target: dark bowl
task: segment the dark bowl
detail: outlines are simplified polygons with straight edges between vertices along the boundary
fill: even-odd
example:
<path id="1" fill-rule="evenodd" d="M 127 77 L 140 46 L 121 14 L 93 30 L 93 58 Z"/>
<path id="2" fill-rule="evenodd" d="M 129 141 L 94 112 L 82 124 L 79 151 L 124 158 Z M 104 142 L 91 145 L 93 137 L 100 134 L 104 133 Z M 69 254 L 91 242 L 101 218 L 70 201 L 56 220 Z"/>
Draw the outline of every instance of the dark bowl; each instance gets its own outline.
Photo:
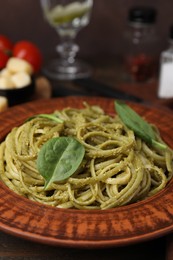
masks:
<path id="1" fill-rule="evenodd" d="M 8 104 L 9 106 L 13 106 L 15 105 L 24 103 L 31 100 L 31 98 L 34 94 L 35 86 L 35 81 L 33 77 L 31 83 L 31 84 L 25 86 L 21 88 L 9 89 L 0 89 L 0 96 L 3 96 L 7 98 L 8 100 Z"/>

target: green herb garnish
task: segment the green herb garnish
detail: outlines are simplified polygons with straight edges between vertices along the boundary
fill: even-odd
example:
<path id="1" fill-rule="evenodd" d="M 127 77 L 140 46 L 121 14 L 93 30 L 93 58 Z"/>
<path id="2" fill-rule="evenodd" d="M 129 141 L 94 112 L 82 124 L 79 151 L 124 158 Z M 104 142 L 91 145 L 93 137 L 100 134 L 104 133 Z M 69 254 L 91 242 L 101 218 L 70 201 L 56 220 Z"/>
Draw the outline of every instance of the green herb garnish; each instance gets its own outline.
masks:
<path id="1" fill-rule="evenodd" d="M 116 111 L 120 118 L 127 127 L 134 131 L 135 134 L 143 140 L 153 146 L 160 149 L 165 149 L 167 148 L 166 144 L 161 143 L 157 141 L 155 132 L 150 124 L 144 120 L 141 116 L 134 111 L 134 110 L 124 103 L 120 101 L 115 101 L 115 107 Z"/>
<path id="2" fill-rule="evenodd" d="M 53 138 L 46 142 L 42 147 L 38 155 L 37 164 L 37 168 L 41 175 L 44 177 L 45 181 L 45 189 L 48 188 L 51 183 L 58 181 L 62 181 L 68 178 L 69 177 L 77 170 L 81 163 L 83 159 L 85 153 L 85 149 L 83 145 L 73 137 L 56 137 L 58 138 Z"/>
<path id="3" fill-rule="evenodd" d="M 63 120 L 59 118 L 58 118 L 56 114 L 39 114 L 28 118 L 26 121 L 29 121 L 33 119 L 38 117 L 42 118 L 46 118 L 54 121 L 58 123 L 63 123 Z"/>

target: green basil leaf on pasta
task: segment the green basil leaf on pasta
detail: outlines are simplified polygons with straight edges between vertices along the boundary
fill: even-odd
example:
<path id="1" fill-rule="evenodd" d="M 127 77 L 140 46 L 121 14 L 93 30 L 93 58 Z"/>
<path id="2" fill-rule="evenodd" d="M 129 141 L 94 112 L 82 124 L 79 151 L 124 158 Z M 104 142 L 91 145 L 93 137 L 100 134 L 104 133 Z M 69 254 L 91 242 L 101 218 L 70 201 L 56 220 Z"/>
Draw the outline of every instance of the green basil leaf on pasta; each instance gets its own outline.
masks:
<path id="1" fill-rule="evenodd" d="M 55 182 L 62 181 L 68 178 L 77 170 L 81 163 L 83 159 L 85 153 L 85 149 L 83 145 L 73 137 L 56 137 L 58 138 L 53 138 L 46 142 L 42 147 L 38 155 L 37 164 L 37 168 L 41 175 L 44 177 L 45 181 L 45 188 L 47 188 L 51 183 Z"/>
<path id="2" fill-rule="evenodd" d="M 29 121 L 37 117 L 44 118 L 46 118 L 54 121 L 58 123 L 63 123 L 63 120 L 56 116 L 58 115 L 55 114 L 39 114 L 28 118 L 26 121 Z"/>
<path id="3" fill-rule="evenodd" d="M 148 143 L 160 149 L 166 149 L 167 146 L 165 144 L 161 143 L 156 140 L 156 136 L 155 132 L 150 124 L 146 121 L 138 114 L 131 108 L 126 104 L 120 101 L 116 101 L 115 103 L 115 107 L 116 111 L 120 118 L 127 127 L 134 131 L 135 134 L 143 140 Z"/>

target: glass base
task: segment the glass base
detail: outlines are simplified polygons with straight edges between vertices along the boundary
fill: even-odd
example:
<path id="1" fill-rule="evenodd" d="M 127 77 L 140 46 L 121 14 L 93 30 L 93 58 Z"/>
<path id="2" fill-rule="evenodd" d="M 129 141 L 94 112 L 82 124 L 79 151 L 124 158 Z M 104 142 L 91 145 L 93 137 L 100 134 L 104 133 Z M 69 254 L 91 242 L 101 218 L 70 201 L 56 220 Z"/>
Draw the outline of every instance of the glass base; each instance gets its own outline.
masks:
<path id="1" fill-rule="evenodd" d="M 47 65 L 43 67 L 43 73 L 48 77 L 51 79 L 62 80 L 73 80 L 81 78 L 89 77 L 91 74 L 91 70 L 89 65 L 82 61 L 78 60 L 77 60 L 73 63 L 69 65 L 65 64 L 59 59 L 60 60 L 57 59 L 50 61 Z"/>

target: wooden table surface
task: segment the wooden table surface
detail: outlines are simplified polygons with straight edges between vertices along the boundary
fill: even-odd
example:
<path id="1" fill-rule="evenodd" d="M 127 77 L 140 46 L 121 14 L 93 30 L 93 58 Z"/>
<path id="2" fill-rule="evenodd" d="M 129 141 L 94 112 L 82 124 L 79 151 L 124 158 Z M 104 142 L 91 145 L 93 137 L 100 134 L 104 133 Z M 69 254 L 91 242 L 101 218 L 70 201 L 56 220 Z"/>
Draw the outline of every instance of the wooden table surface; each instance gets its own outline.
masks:
<path id="1" fill-rule="evenodd" d="M 93 259 L 110 259 L 123 260 L 127 259 L 140 260 L 151 260 L 155 259 L 160 260 L 173 260 L 173 236 L 172 234 L 146 242 L 124 247 L 111 248 L 107 249 L 100 249 L 88 250 L 67 248 L 63 248 L 45 245 L 22 239 L 0 231 L 0 259 L 59 259 L 63 260 L 80 259 L 84 260 Z M 93 78 L 98 81 L 107 84 L 113 88 L 118 88 L 127 93 L 132 94 L 141 98 L 153 105 L 163 107 L 163 109 L 173 109 L 173 99 L 161 100 L 157 98 L 157 85 L 158 87 L 157 79 L 150 82 L 141 84 L 125 82 L 120 77 L 120 72 L 118 66 L 113 63 L 108 65 L 104 63 L 97 65 L 93 64 Z M 72 94 L 73 95 L 84 94 L 91 95 L 101 95 L 93 89 L 93 91 L 89 91 L 76 84 L 73 82 L 67 82 L 49 81 L 44 77 L 41 74 L 37 79 L 35 99 L 40 98 L 50 98 L 54 93 L 54 96 L 60 96 Z"/>

